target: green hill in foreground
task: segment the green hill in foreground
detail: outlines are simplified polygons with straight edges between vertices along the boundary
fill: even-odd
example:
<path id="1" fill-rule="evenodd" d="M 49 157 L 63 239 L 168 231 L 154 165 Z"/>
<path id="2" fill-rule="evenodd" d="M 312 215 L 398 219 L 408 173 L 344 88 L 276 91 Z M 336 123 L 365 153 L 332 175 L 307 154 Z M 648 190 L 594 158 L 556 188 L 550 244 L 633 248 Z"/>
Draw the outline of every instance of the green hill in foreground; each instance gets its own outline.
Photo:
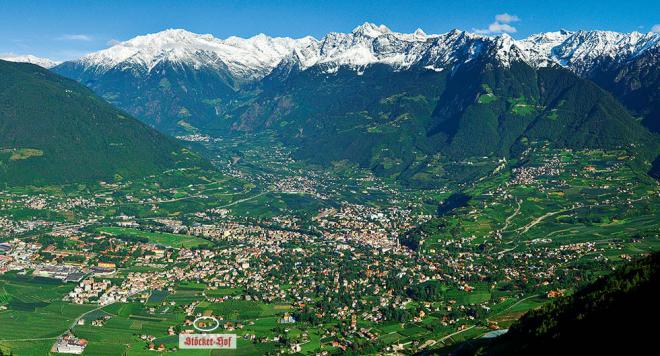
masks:
<path id="1" fill-rule="evenodd" d="M 139 177 L 179 166 L 197 165 L 203 161 L 196 155 L 191 153 L 180 145 L 107 103 L 85 87 L 72 80 L 61 77 L 35 65 L 0 61 L 0 185 L 52 184 L 91 180 L 112 179 L 116 177 Z"/>
<path id="2" fill-rule="evenodd" d="M 660 253 L 656 253 L 641 260 L 623 265 L 614 272 L 578 290 L 573 295 L 562 297 L 538 309 L 528 312 L 512 326 L 506 334 L 491 341 L 480 339 L 460 345 L 448 353 L 455 354 L 502 355 L 615 354 L 646 354 L 645 350 L 652 350 L 653 344 L 654 324 L 658 319 L 658 273 L 660 269 Z"/>

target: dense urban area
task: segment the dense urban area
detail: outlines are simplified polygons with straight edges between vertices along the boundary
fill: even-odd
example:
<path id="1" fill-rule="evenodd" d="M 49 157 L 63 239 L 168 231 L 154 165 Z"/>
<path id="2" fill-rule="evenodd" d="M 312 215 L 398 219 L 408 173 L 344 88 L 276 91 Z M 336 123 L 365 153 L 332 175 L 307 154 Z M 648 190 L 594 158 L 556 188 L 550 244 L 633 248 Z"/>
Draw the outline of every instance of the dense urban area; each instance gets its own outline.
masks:
<path id="1" fill-rule="evenodd" d="M 172 170 L 160 177 L 40 188 L 7 188 L 0 193 L 0 348 L 38 353 L 48 351 L 99 354 L 133 354 L 177 350 L 179 333 L 194 333 L 193 320 L 206 315 L 221 321 L 219 330 L 238 334 L 237 353 L 311 353 L 416 351 L 441 347 L 471 338 L 496 336 L 527 310 L 566 293 L 623 262 L 658 249 L 658 201 L 660 193 L 655 182 L 634 174 L 625 152 L 557 150 L 540 143 L 525 153 L 523 166 L 503 159 L 478 163 L 490 172 L 484 180 L 427 190 L 415 190 L 346 163 L 329 170 L 296 162 L 283 147 L 256 146 L 230 158 L 218 153 L 214 161 L 222 173 L 184 169 Z M 237 142 L 213 142 L 218 152 L 231 152 L 223 148 Z M 478 161 L 453 162 L 471 167 Z"/>

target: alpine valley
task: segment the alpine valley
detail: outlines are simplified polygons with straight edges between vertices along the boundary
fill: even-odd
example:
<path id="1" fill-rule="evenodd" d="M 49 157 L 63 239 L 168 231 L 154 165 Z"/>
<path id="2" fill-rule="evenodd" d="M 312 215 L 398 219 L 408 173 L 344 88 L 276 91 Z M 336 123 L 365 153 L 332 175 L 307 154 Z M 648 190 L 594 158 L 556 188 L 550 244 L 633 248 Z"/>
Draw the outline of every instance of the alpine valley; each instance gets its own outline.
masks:
<path id="1" fill-rule="evenodd" d="M 34 56 L 6 56 L 0 63 L 0 354 L 37 355 L 73 350 L 92 355 L 215 354 L 210 351 L 180 349 L 178 334 L 195 333 L 209 326 L 198 321 L 216 320 L 218 333 L 236 334 L 238 347 L 227 354 L 516 354 L 588 350 L 598 335 L 633 337 L 634 328 L 622 334 L 618 328 L 644 322 L 646 309 L 655 309 L 660 230 L 660 33 L 559 30 L 518 39 L 453 30 L 444 34 L 400 33 L 366 22 L 349 33 L 329 33 L 321 38 L 230 37 L 226 39 L 175 29 L 139 36 L 63 64 Z M 629 352 L 645 345 L 650 339 L 621 341 Z M 575 336 L 588 327 L 588 339 Z"/>
<path id="2" fill-rule="evenodd" d="M 543 33 L 517 41 L 506 35 L 491 37 L 456 30 L 440 35 L 426 35 L 421 29 L 412 34 L 394 33 L 386 27 L 365 23 L 348 34 L 331 33 L 319 40 L 309 37 L 300 39 L 272 38 L 262 35 L 247 39 L 232 37 L 225 40 L 175 29 L 135 38 L 112 47 L 54 67 L 53 71 L 81 82 L 112 103 L 164 132 L 199 131 L 216 135 L 272 130 L 279 140 L 296 149 L 296 156 L 321 163 L 347 159 L 381 174 L 413 177 L 439 154 L 448 157 L 495 156 L 508 158 L 524 150 L 529 141 L 546 140 L 561 148 L 614 148 L 634 144 L 648 159 L 657 153 L 657 140 L 647 130 L 656 131 L 659 125 L 657 60 L 660 47 L 660 34 L 623 34 L 604 31 Z"/>

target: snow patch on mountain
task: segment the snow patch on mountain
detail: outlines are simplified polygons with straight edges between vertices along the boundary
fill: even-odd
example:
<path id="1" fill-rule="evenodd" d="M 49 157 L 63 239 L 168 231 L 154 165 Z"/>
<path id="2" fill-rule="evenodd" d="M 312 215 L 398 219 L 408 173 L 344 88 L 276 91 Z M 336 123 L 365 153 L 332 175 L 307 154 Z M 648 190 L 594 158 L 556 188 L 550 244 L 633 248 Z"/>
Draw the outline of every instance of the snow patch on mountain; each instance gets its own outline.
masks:
<path id="1" fill-rule="evenodd" d="M 51 59 L 39 57 L 32 55 L 16 55 L 11 54 L 7 55 L 0 55 L 0 60 L 3 60 L 12 62 L 29 63 L 37 65 L 48 69 L 53 67 L 61 63 L 61 62 L 51 60 Z"/>

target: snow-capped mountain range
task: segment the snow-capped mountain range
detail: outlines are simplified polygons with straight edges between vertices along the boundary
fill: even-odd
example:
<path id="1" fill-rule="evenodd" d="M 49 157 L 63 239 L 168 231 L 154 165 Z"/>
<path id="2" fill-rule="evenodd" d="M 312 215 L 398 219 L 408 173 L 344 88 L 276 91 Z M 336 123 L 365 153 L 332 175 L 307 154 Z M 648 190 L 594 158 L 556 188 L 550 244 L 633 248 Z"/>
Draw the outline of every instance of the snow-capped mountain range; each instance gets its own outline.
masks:
<path id="1" fill-rule="evenodd" d="M 222 40 L 208 34 L 202 35 L 178 29 L 172 29 L 153 34 L 139 36 L 106 49 L 86 55 L 75 62 L 86 70 L 100 74 L 112 70 L 127 70 L 150 71 L 163 61 L 195 68 L 225 69 L 238 81 L 249 81 L 258 80 L 266 76 L 279 66 L 286 71 L 296 68 L 300 70 L 317 67 L 331 74 L 343 65 L 359 71 L 366 66 L 377 63 L 387 64 L 398 70 L 418 67 L 442 72 L 456 64 L 468 62 L 483 55 L 493 56 L 506 66 L 515 61 L 523 61 L 535 67 L 559 64 L 581 75 L 587 75 L 597 65 L 626 62 L 650 50 L 657 51 L 660 46 L 660 33 L 621 33 L 606 31 L 560 31 L 537 34 L 521 40 L 516 40 L 507 35 L 489 36 L 454 30 L 444 34 L 427 34 L 419 29 L 411 34 L 393 32 L 385 26 L 366 23 L 357 27 L 350 33 L 330 33 L 318 40 L 310 36 L 298 39 L 269 37 L 262 34 L 247 39 L 232 37 Z"/>
<path id="2" fill-rule="evenodd" d="M 31 55 L 0 55 L 0 60 L 3 60 L 12 62 L 29 63 L 37 65 L 48 69 L 53 67 L 61 63 L 61 62 L 51 60 L 47 58 L 43 58 Z"/>
<path id="3" fill-rule="evenodd" d="M 170 29 L 158 33 L 139 36 L 127 41 L 119 43 L 107 49 L 89 54 L 81 58 L 78 62 L 84 66 L 91 68 L 100 73 L 117 68 L 137 68 L 150 71 L 158 64 L 165 61 L 175 64 L 183 64 L 192 66 L 196 68 L 225 68 L 237 78 L 246 80 L 263 78 L 287 55 L 296 48 L 311 46 L 316 40 L 310 37 L 300 39 L 282 38 L 272 38 L 262 34 L 246 39 L 235 37 L 230 37 L 224 40 L 218 39 L 209 34 L 203 35 L 196 34 L 180 29 Z"/>

